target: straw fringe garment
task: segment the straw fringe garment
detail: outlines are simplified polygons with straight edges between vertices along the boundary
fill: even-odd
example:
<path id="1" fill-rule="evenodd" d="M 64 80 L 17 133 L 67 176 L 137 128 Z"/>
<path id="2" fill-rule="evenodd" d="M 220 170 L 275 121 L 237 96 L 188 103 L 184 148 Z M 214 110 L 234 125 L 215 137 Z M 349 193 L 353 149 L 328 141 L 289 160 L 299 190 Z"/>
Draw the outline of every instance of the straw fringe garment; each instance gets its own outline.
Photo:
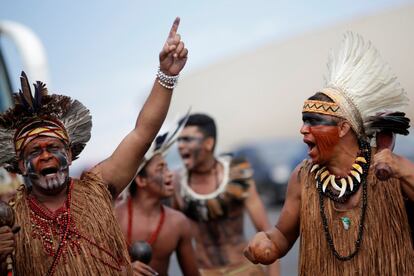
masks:
<path id="1" fill-rule="evenodd" d="M 108 254 L 82 237 L 78 240 L 80 244 L 80 252 L 75 248 L 67 246 L 56 267 L 54 275 L 121 275 L 120 266 L 129 266 L 129 259 L 125 241 L 112 211 L 111 202 L 111 196 L 105 184 L 94 173 L 85 173 L 80 180 L 75 180 L 72 191 L 72 198 L 70 206 L 72 218 L 80 234 L 96 243 L 114 256 L 116 260 Z M 41 240 L 33 238 L 33 226 L 30 219 L 30 208 L 26 199 L 28 194 L 23 185 L 18 192 L 14 208 L 16 212 L 16 224 L 22 226 L 21 231 L 17 234 L 16 265 L 17 275 L 46 275 L 54 259 L 46 253 Z M 56 250 L 61 237 L 54 235 L 54 249 Z M 128 275 L 133 274 L 128 270 Z M 112 266 L 104 264 L 105 262 Z"/>
<path id="2" fill-rule="evenodd" d="M 399 180 L 392 178 L 386 181 L 378 181 L 374 173 L 373 167 L 371 167 L 367 178 L 368 192 L 368 202 L 362 242 L 359 252 L 355 257 L 348 261 L 340 261 L 333 254 L 323 233 L 323 227 L 321 217 L 319 213 L 319 196 L 315 184 L 315 173 L 310 173 L 311 162 L 305 161 L 299 174 L 302 185 L 301 201 L 300 228 L 301 237 L 300 244 L 300 258 L 299 271 L 300 275 L 388 275 L 414 275 L 414 250 L 411 244 L 411 239 L 407 216 L 405 210 L 403 197 L 401 193 Z M 360 206 L 344 211 L 335 208 L 333 201 L 325 198 L 325 212 L 328 218 L 329 230 L 333 238 L 334 245 L 339 253 L 343 255 L 348 255 L 354 250 L 361 210 Z M 350 228 L 345 230 L 341 221 L 342 216 L 350 217 L 351 223 Z"/>

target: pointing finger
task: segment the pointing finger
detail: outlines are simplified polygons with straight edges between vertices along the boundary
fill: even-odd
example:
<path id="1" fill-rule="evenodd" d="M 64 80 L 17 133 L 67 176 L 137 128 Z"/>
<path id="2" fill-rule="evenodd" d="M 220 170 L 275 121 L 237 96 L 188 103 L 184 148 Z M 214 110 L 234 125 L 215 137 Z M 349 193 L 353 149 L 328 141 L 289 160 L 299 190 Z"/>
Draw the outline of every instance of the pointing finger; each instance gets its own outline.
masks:
<path id="1" fill-rule="evenodd" d="M 168 38 L 174 38 L 175 34 L 176 35 L 178 27 L 180 22 L 180 18 L 178 17 L 176 17 L 170 30 Z"/>

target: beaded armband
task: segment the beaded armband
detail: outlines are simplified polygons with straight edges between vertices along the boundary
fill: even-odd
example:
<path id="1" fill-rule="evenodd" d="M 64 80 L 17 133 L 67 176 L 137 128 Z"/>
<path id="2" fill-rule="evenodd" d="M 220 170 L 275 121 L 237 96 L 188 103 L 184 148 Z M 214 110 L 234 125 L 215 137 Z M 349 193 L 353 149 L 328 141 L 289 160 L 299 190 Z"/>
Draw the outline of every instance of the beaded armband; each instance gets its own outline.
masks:
<path id="1" fill-rule="evenodd" d="M 178 82 L 179 74 L 173 76 L 167 75 L 160 70 L 160 68 L 158 68 L 157 75 L 157 80 L 159 84 L 165 88 L 172 90 L 175 88 Z"/>

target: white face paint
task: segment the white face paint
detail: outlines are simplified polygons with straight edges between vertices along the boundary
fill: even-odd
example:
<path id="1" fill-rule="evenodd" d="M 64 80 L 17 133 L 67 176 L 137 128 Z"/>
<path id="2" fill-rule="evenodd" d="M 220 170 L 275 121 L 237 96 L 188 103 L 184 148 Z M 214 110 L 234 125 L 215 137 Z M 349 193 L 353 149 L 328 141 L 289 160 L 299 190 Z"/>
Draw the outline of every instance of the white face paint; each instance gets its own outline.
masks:
<path id="1" fill-rule="evenodd" d="M 60 191 L 67 182 L 69 178 L 69 165 L 67 151 L 63 144 L 57 144 L 53 142 L 39 143 L 31 148 L 25 159 L 26 177 L 26 182 L 31 186 L 37 187 L 45 191 L 53 193 L 53 191 Z"/>

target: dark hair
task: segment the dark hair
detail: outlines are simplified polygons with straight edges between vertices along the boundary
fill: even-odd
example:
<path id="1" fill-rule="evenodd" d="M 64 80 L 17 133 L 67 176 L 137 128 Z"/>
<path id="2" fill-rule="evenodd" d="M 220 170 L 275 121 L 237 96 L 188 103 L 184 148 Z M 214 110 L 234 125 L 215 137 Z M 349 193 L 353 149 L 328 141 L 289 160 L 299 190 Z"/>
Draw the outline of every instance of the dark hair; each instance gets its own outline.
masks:
<path id="1" fill-rule="evenodd" d="M 216 126 L 214 119 L 207 115 L 205 114 L 198 113 L 190 115 L 186 123 L 185 127 L 190 126 L 196 126 L 203 134 L 205 138 L 206 138 L 210 137 L 214 139 L 213 152 L 215 147 L 217 135 Z"/>
<path id="2" fill-rule="evenodd" d="M 314 100 L 327 102 L 334 103 L 334 100 L 333 100 L 328 96 L 325 94 L 321 92 L 317 92 L 312 96 L 307 99 L 310 100 Z M 337 123 L 341 120 L 340 118 L 333 116 L 329 115 L 327 116 L 331 116 L 333 121 L 335 121 Z"/>
<path id="3" fill-rule="evenodd" d="M 322 92 L 318 92 L 316 93 L 312 96 L 307 99 L 310 100 L 315 100 L 329 102 L 333 103 L 334 101 L 329 97 L 323 93 Z"/>
<path id="4" fill-rule="evenodd" d="M 134 178 L 131 182 L 129 186 L 129 192 L 131 197 L 135 197 L 138 191 L 137 190 L 136 179 L 135 181 L 136 177 L 134 177 Z M 147 175 L 146 169 L 147 165 L 146 165 L 139 171 L 140 172 L 136 175 L 142 177 L 146 177 Z"/>

